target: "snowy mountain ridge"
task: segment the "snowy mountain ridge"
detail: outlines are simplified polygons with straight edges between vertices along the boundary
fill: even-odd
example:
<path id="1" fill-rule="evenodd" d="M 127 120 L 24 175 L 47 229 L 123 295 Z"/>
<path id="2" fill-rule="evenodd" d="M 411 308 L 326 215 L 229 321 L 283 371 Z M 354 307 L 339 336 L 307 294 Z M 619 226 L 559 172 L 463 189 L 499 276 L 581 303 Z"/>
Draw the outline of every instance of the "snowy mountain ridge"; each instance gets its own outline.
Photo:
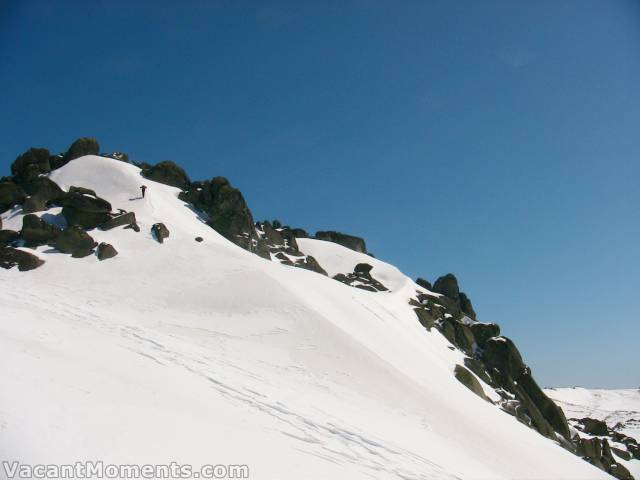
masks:
<path id="1" fill-rule="evenodd" d="M 442 479 L 591 478 L 629 478 L 639 460 L 619 452 L 591 454 L 575 427 L 568 425 L 562 412 L 538 387 L 514 345 L 496 325 L 477 322 L 469 298 L 460 291 L 454 276 L 417 284 L 394 267 L 367 254 L 361 238 L 325 231 L 327 241 L 272 222 L 254 222 L 241 193 L 221 177 L 193 183 L 177 165 L 131 165 L 120 156 L 102 157 L 90 139 L 80 139 L 63 156 L 28 151 L 15 162 L 11 177 L 0 181 L 1 228 L 0 277 L 2 373 L 6 385 L 0 397 L 0 447 L 6 459 L 30 463 L 57 463 L 96 458 L 113 463 L 221 463 L 250 465 L 251 478 L 363 478 Z M 138 191 L 142 183 L 149 187 L 143 197 Z"/>

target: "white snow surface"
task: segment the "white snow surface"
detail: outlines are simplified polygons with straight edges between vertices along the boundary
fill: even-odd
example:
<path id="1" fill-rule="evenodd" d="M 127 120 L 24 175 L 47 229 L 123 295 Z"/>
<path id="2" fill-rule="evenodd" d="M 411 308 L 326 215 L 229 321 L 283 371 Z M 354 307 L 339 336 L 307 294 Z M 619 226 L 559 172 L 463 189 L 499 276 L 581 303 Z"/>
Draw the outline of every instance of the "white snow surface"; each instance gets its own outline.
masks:
<path id="1" fill-rule="evenodd" d="M 237 247 L 211 229 L 177 197 L 177 189 L 143 179 L 134 165 L 89 155 L 73 161 L 50 175 L 65 189 L 72 185 L 91 188 L 117 208 L 135 211 L 142 232 L 122 229 L 89 232 L 96 240 L 112 243 L 120 255 L 100 263 L 94 255 L 77 260 L 43 246 L 36 251 L 47 263 L 31 272 L 0 271 L 0 349 L 4 361 L 0 362 L 0 460 L 19 460 L 24 463 L 67 463 L 96 459 L 118 464 L 135 463 L 247 464 L 254 479 L 593 479 L 610 477 L 519 422 L 493 405 L 477 397 L 453 377 L 453 368 L 464 359 L 434 328 L 430 333 L 421 327 L 407 301 L 417 287 L 395 267 L 331 243 L 302 239 L 299 246 L 332 274 L 365 259 L 375 267 L 372 273 L 393 292 L 373 293 L 353 288 L 313 272 L 270 262 Z M 161 221 L 171 230 L 163 245 L 151 239 L 150 226 Z M 3 213 L 4 229 L 21 226 L 21 211 Z M 146 199 L 137 199 L 141 183 L 148 185 Z M 59 212 L 48 211 L 49 220 Z"/>

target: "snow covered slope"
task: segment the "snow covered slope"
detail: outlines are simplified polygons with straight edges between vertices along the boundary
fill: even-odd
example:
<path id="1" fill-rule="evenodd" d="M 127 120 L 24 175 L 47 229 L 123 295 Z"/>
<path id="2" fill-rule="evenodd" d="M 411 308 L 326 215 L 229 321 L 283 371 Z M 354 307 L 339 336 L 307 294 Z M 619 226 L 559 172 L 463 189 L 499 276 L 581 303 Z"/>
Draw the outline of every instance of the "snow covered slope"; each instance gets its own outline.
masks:
<path id="1" fill-rule="evenodd" d="M 141 178 L 136 166 L 92 155 L 74 160 L 50 175 L 63 189 L 75 185 L 91 188 L 117 208 L 135 211 L 141 233 L 123 229 L 89 232 L 96 240 L 110 242 L 120 255 L 103 263 L 91 256 L 76 260 L 43 246 L 37 252 L 47 263 L 31 272 L 0 271 L 0 350 L 4 358 L 0 365 L 0 450 L 4 459 L 33 463 L 67 463 L 98 458 L 110 463 L 139 463 L 248 464 L 255 479 L 528 479 L 591 479 L 611 477 L 515 420 L 494 405 L 477 397 L 454 378 L 453 369 L 463 358 L 435 328 L 428 333 L 417 320 L 405 293 L 417 287 L 394 267 L 366 256 L 377 278 L 387 283 L 392 292 L 374 293 L 350 287 L 313 272 L 269 262 L 232 244 L 202 222 L 177 196 L 179 190 Z M 359 263 L 362 255 L 338 245 L 304 239 L 301 249 L 317 258 L 330 273 Z M 162 245 L 154 241 L 148 230 L 155 222 L 164 222 L 171 234 Z M 3 213 L 4 228 L 21 228 L 21 210 Z M 51 221 L 65 222 L 54 208 L 43 214 Z M 136 198 L 142 182 L 149 186 L 145 200 Z"/>

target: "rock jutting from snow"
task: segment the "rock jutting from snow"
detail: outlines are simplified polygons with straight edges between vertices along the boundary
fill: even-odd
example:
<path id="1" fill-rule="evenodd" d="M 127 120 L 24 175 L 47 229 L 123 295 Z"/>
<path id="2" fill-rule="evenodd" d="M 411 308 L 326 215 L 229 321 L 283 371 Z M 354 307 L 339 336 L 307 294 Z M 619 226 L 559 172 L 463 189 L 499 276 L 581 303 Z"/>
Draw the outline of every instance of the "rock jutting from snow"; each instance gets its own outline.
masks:
<path id="1" fill-rule="evenodd" d="M 137 224 L 135 214 L 134 212 L 127 212 L 122 214 L 114 216 L 102 224 L 98 225 L 98 229 L 106 231 L 121 226 L 129 226 Z"/>
<path id="2" fill-rule="evenodd" d="M 111 219 L 111 205 L 108 201 L 90 194 L 81 193 L 76 190 L 67 194 L 63 202 L 63 207 L 62 214 L 65 218 L 68 225 L 76 225 L 88 229 L 95 228 Z"/>
<path id="3" fill-rule="evenodd" d="M 430 291 L 432 291 L 433 288 L 430 282 L 420 277 L 416 279 L 416 284 Z"/>
<path id="4" fill-rule="evenodd" d="M 449 273 L 435 280 L 432 291 L 443 295 L 455 302 L 462 312 L 470 318 L 474 320 L 476 319 L 476 314 L 472 306 L 471 301 L 468 296 L 460 291 L 457 278 L 453 274 Z"/>
<path id="5" fill-rule="evenodd" d="M 242 248 L 256 253 L 258 245 L 258 237 L 252 215 L 241 192 L 230 185 L 228 180 L 223 177 L 214 177 L 213 179 L 202 182 L 193 182 L 188 190 L 180 193 L 179 198 L 184 201 L 191 204 L 198 210 L 206 215 L 208 219 L 207 224 L 226 238 Z"/>
<path id="6" fill-rule="evenodd" d="M 188 189 L 191 182 L 184 169 L 172 161 L 167 160 L 158 163 L 158 164 L 142 169 L 141 173 L 143 177 L 148 179 L 184 190 Z"/>
<path id="7" fill-rule="evenodd" d="M 87 137 L 83 137 L 74 141 L 65 154 L 60 157 L 52 158 L 53 165 L 51 165 L 52 169 L 56 169 L 65 165 L 69 162 L 78 158 L 88 155 L 99 155 L 100 147 L 98 142 L 95 138 Z"/>
<path id="8" fill-rule="evenodd" d="M 2 180 L 4 181 L 0 181 L 0 213 L 3 213 L 16 205 L 22 204 L 26 200 L 26 195 L 23 189 L 19 185 L 12 181 L 7 179 Z"/>
<path id="9" fill-rule="evenodd" d="M 59 232 L 59 234 L 48 244 L 63 253 L 70 254 L 74 258 L 83 258 L 93 253 L 97 244 L 91 236 L 80 227 L 76 225 L 73 225 Z"/>
<path id="10" fill-rule="evenodd" d="M 155 223 L 151 228 L 151 232 L 154 238 L 160 243 L 164 243 L 164 239 L 169 237 L 170 233 L 169 229 L 162 223 Z"/>
<path id="11" fill-rule="evenodd" d="M 366 246 L 364 239 L 356 236 L 350 235 L 335 231 L 317 231 L 314 238 L 320 240 L 328 241 L 339 244 L 357 252 L 363 253 L 367 253 Z"/>
<path id="12" fill-rule="evenodd" d="M 47 245 L 57 238 L 61 232 L 60 228 L 54 225 L 48 223 L 36 215 L 34 214 L 28 214 L 23 216 L 22 221 L 22 228 L 20 232 L 20 238 L 25 242 L 25 246 L 33 248 L 38 246 Z"/>
<path id="13" fill-rule="evenodd" d="M 31 148 L 17 158 L 11 165 L 11 172 L 16 182 L 21 183 L 29 182 L 35 180 L 41 174 L 49 173 L 52 169 L 49 161 L 50 155 L 49 150 L 45 148 Z"/>
<path id="14" fill-rule="evenodd" d="M 486 395 L 480 383 L 474 374 L 461 365 L 457 364 L 454 370 L 454 375 L 457 380 L 464 385 L 475 394 L 481 398 L 485 400 L 490 402 L 489 398 Z"/>
<path id="15" fill-rule="evenodd" d="M 103 242 L 98 245 L 96 252 L 97 257 L 100 261 L 108 259 L 115 257 L 118 253 L 116 249 L 110 244 Z"/>
<path id="16" fill-rule="evenodd" d="M 4 245 L 0 245 L 0 267 L 6 269 L 10 269 L 18 265 L 18 271 L 27 271 L 35 269 L 46 263 L 42 259 L 32 254 L 19 249 Z"/>

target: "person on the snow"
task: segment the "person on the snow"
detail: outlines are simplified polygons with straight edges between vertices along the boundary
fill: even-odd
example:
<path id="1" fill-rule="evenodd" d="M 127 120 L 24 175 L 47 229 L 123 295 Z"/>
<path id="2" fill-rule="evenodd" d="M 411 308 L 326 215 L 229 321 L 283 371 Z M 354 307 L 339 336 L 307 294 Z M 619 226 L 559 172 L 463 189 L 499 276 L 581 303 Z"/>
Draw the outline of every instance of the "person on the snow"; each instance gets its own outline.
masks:
<path id="1" fill-rule="evenodd" d="M 141 189 L 142 198 L 146 197 L 145 196 L 145 194 L 147 187 L 145 185 L 143 185 L 139 188 Z"/>

